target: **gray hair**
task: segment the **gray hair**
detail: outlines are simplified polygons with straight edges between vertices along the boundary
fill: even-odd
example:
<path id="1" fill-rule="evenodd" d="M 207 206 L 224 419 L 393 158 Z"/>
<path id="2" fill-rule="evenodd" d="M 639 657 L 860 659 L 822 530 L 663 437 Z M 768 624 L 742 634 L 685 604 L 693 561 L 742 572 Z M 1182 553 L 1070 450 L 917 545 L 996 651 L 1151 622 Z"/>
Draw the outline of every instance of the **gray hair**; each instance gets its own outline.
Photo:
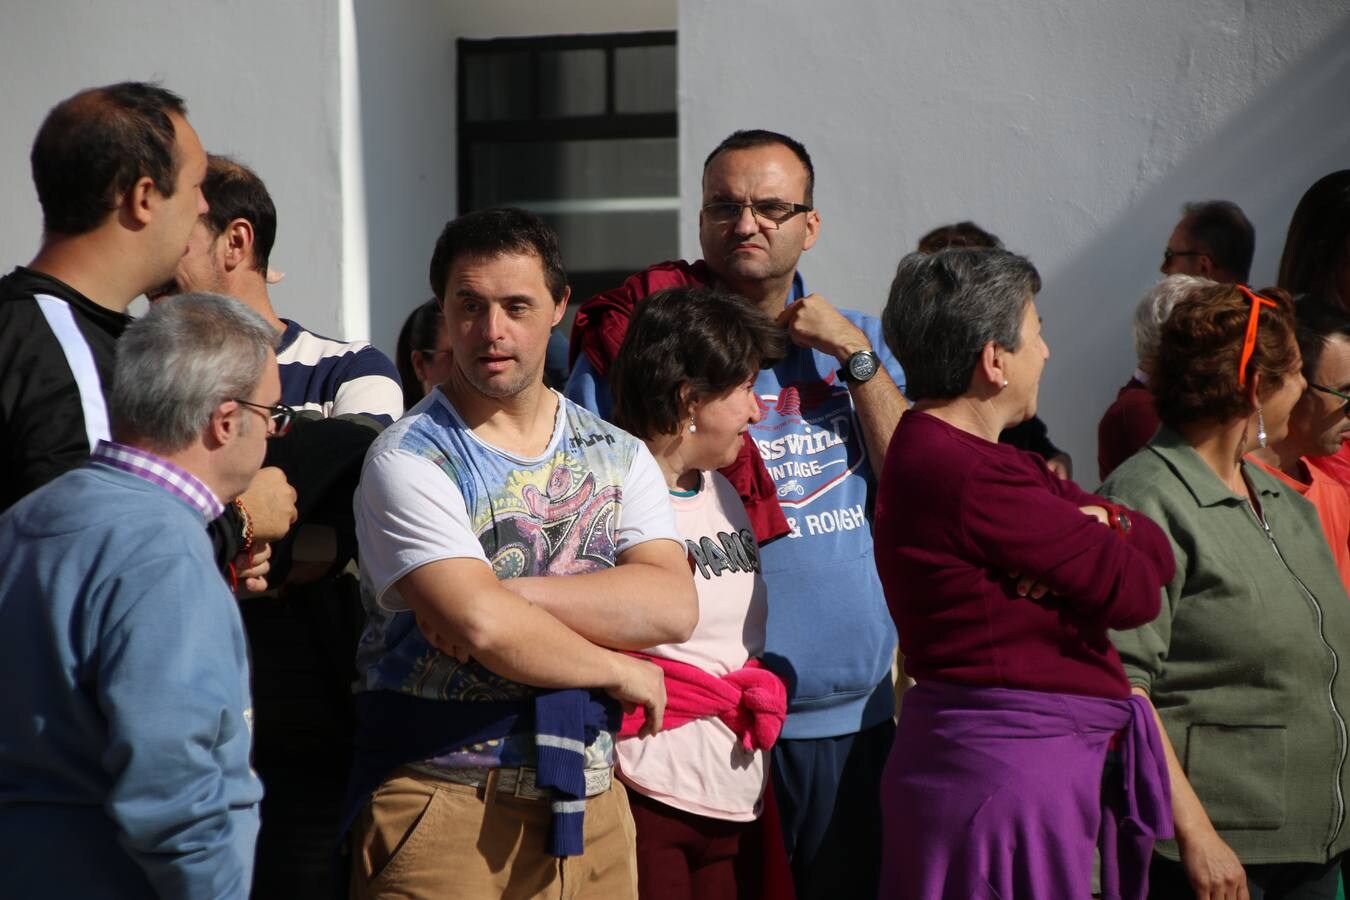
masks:
<path id="1" fill-rule="evenodd" d="M 1172 275 L 1161 280 L 1149 289 L 1136 307 L 1132 325 L 1134 347 L 1137 359 L 1141 362 L 1157 351 L 1162 326 L 1170 315 L 1175 304 L 1189 294 L 1196 287 L 1215 284 L 1210 279 L 1187 275 Z"/>
<path id="2" fill-rule="evenodd" d="M 911 253 L 900 261 L 881 320 L 886 341 L 904 369 L 909 400 L 953 398 L 967 392 L 975 365 L 984 346 L 991 341 L 1013 352 L 1020 346 L 1022 316 L 1029 297 L 1041 289 L 1041 277 L 1027 258 L 1001 249 L 948 249 L 933 254 Z"/>
<path id="3" fill-rule="evenodd" d="M 129 325 L 117 344 L 114 384 L 110 393 L 109 410 L 113 438 L 163 453 L 177 452 L 190 445 L 202 433 L 217 406 L 228 399 L 249 397 L 256 388 L 278 335 L 260 315 L 233 298 L 211 293 L 188 293 L 157 302 L 146 315 Z"/>

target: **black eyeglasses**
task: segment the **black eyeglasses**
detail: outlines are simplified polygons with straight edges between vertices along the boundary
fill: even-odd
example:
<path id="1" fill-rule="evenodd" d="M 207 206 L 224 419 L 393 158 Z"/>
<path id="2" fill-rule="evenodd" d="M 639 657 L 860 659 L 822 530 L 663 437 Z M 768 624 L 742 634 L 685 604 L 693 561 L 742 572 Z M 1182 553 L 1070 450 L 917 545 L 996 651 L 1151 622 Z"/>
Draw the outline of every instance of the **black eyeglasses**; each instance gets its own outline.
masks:
<path id="1" fill-rule="evenodd" d="M 777 227 L 796 215 L 811 211 L 813 207 L 803 204 L 772 200 L 745 203 L 730 201 L 720 201 L 704 204 L 702 208 L 705 217 L 715 224 L 726 224 L 739 220 L 744 209 L 749 208 L 755 217 Z"/>
<path id="2" fill-rule="evenodd" d="M 1326 386 L 1316 384 L 1309 382 L 1308 387 L 1314 390 L 1335 396 L 1345 402 L 1342 407 L 1342 413 L 1350 415 L 1350 395 Z"/>
<path id="3" fill-rule="evenodd" d="M 1208 256 L 1209 254 L 1204 251 L 1174 251 L 1169 248 L 1165 248 L 1163 256 L 1164 260 L 1164 264 L 1170 263 L 1173 258 L 1181 257 L 1200 256 Z"/>
<path id="4" fill-rule="evenodd" d="M 272 428 L 269 436 L 279 437 L 285 435 L 289 430 L 296 416 L 296 412 L 293 408 L 283 404 L 272 406 L 263 405 L 237 398 L 232 398 L 236 403 L 268 412 Z"/>

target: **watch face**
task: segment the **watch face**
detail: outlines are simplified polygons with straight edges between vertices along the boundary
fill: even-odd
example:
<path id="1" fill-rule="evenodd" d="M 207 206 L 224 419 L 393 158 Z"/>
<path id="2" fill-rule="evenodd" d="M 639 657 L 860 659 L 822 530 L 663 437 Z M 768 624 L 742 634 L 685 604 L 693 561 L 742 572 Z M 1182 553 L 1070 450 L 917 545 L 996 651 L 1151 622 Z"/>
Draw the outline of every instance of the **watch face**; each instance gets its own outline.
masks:
<path id="1" fill-rule="evenodd" d="M 848 360 L 848 370 L 851 378 L 857 381 L 867 381 L 876 373 L 878 365 L 878 358 L 875 353 L 867 351 L 860 351 L 851 355 Z"/>

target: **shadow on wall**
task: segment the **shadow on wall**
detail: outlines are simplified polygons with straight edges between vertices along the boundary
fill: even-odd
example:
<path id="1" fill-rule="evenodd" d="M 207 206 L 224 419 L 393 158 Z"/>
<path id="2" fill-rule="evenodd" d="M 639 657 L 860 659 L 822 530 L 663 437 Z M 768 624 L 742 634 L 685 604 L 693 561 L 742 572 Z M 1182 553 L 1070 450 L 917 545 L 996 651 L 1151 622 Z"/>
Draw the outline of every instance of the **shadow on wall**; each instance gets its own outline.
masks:
<path id="1" fill-rule="evenodd" d="M 1158 275 L 1162 251 L 1184 201 L 1226 198 L 1238 203 L 1257 227 L 1257 253 L 1251 278 L 1257 287 L 1273 283 L 1289 219 L 1300 196 L 1318 177 L 1346 166 L 1350 156 L 1350 26 L 1349 17 L 1159 182 L 1143 190 L 1126 212 L 1109 225 L 1065 266 L 1046 273 L 1041 306 L 1052 354 L 1041 388 L 1041 406 L 1055 439 L 1074 455 L 1077 480 L 1088 488 L 1097 484 L 1096 423 L 1135 367 L 1129 323 L 1135 305 Z M 1103 299 L 1118 303 L 1104 316 Z"/>
<path id="2" fill-rule="evenodd" d="M 431 295 L 426 272 L 440 228 L 454 215 L 455 177 L 455 89 L 454 48 L 446 5 L 415 0 L 383 0 L 379 3 L 354 3 L 357 80 L 360 103 L 361 174 L 364 192 L 369 308 L 370 341 L 393 359 L 398 331 L 407 314 Z"/>

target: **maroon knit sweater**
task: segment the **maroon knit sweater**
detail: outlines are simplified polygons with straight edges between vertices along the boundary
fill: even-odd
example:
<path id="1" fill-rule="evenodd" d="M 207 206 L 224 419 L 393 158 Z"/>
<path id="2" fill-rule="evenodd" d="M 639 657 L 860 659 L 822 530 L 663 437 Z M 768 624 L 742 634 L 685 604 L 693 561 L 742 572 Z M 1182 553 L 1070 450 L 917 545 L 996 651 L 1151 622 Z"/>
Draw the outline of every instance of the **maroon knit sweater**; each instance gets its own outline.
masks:
<path id="1" fill-rule="evenodd" d="M 919 681 L 929 679 L 970 686 L 1011 688 L 1123 698 L 1131 691 L 1106 629 L 1131 629 L 1152 620 L 1159 613 L 1162 587 L 1171 579 L 1176 562 L 1166 534 L 1142 514 L 1130 513 L 1132 528 L 1124 537 L 1078 509 L 1106 502 L 1051 473 L 1036 455 L 984 440 L 922 412 L 910 411 L 902 419 L 889 448 L 879 486 L 875 519 L 875 547 L 879 574 L 899 633 L 907 673 Z M 1037 576 L 1053 591 L 1039 601 L 1017 596 L 1015 572 Z"/>

